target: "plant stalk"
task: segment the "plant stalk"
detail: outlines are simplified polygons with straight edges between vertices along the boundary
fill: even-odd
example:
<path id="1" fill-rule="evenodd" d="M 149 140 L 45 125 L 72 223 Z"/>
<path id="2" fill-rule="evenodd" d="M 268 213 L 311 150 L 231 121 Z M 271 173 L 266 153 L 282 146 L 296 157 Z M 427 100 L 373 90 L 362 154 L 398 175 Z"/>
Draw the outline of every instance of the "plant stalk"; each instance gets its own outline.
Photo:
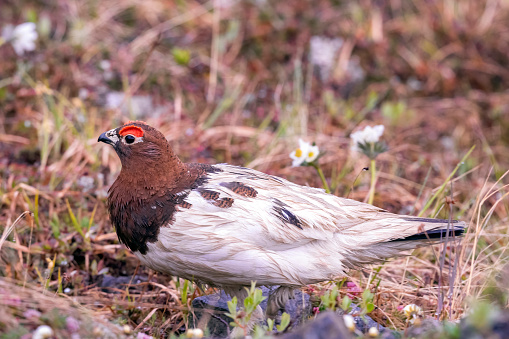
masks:
<path id="1" fill-rule="evenodd" d="M 370 164 L 371 178 L 371 182 L 369 194 L 368 203 L 371 204 L 373 203 L 374 199 L 375 192 L 376 176 L 376 164 L 375 159 L 371 159 Z"/>
<path id="2" fill-rule="evenodd" d="M 311 163 L 310 165 L 315 168 L 322 182 L 323 188 L 325 189 L 326 193 L 331 193 L 331 191 L 322 171 L 319 165 L 315 163 Z"/>

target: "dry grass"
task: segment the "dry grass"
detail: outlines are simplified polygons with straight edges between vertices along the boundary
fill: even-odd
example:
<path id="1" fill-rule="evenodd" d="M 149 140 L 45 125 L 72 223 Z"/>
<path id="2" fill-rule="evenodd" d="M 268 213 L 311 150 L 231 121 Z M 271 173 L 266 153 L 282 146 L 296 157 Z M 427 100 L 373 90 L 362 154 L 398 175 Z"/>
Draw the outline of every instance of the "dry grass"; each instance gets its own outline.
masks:
<path id="1" fill-rule="evenodd" d="M 400 307 L 413 302 L 423 307 L 426 317 L 460 319 L 474 299 L 496 300 L 507 308 L 507 299 L 495 297 L 493 280 L 506 267 L 509 230 L 506 175 L 509 119 L 508 23 L 509 9 L 505 1 L 391 1 L 384 5 L 370 1 L 339 3 L 332 1 L 221 1 L 193 2 L 110 0 L 95 2 L 74 2 L 62 0 L 43 7 L 42 2 L 5 2 L 0 5 L 0 23 L 19 23 L 29 20 L 37 21 L 39 33 L 37 50 L 18 58 L 8 43 L 0 46 L 0 172 L 2 176 L 0 224 L 7 239 L 1 247 L 0 290 L 2 298 L 15 295 L 23 304 L 3 306 L 0 332 L 13 331 L 20 326 L 30 331 L 40 322 L 23 319 L 23 311 L 34 308 L 45 314 L 54 308 L 80 319 L 106 319 L 158 337 L 185 328 L 189 303 L 201 290 L 183 294 L 182 282 L 138 267 L 136 259 L 117 240 L 104 207 L 107 190 L 121 167 L 112 150 L 95 143 L 100 133 L 134 117 L 160 127 L 184 161 L 213 163 L 224 162 L 247 166 L 311 186 L 322 185 L 311 167 L 291 168 L 288 155 L 300 136 L 317 143 L 326 154 L 319 160 L 334 194 L 366 201 L 370 178 L 363 170 L 369 160 L 349 151 L 349 133 L 365 125 L 384 124 L 389 151 L 379 156 L 375 205 L 399 213 L 460 219 L 470 222 L 466 237 L 443 248 L 419 249 L 410 256 L 387 261 L 373 280 L 375 268 L 353 273 L 349 280 L 374 292 L 377 309 L 372 314 L 380 323 L 400 329 L 407 326 Z M 309 39 L 315 35 L 343 38 L 343 42 L 327 79 L 322 81 L 309 62 Z M 129 287 L 116 282 L 112 288 L 100 287 L 105 275 L 128 277 Z M 9 226 L 25 210 L 33 212 L 33 224 L 20 221 L 10 234 Z M 113 91 L 124 92 L 121 109 L 108 106 Z M 475 149 L 459 168 L 450 183 L 446 179 L 473 145 Z M 358 62 L 366 76 L 358 79 L 347 66 Z M 444 188 L 427 211 L 422 208 L 444 184 Z M 498 287 L 506 294 L 507 283 Z M 314 287 L 315 294 L 327 286 Z"/>

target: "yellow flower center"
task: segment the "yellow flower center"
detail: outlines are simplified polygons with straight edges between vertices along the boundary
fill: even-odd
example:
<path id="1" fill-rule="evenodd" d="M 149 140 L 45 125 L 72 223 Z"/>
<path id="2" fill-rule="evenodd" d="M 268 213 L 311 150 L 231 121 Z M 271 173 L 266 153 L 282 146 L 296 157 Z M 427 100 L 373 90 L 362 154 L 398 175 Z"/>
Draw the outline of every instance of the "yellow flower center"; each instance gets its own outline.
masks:
<path id="1" fill-rule="evenodd" d="M 301 157 L 303 152 L 302 151 L 300 148 L 295 151 L 295 156 L 299 158 L 300 157 Z"/>
<path id="2" fill-rule="evenodd" d="M 310 158 L 314 156 L 314 153 L 313 152 L 309 152 L 308 155 L 309 159 Z"/>

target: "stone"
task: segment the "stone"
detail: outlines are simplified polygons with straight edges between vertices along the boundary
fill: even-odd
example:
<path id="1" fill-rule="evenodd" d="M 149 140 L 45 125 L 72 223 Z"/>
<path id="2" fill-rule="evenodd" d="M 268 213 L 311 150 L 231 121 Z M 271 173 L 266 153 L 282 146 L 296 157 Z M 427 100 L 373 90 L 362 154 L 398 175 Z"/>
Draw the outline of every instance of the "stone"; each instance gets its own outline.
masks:
<path id="1" fill-rule="evenodd" d="M 338 313 L 327 311 L 319 313 L 314 320 L 310 321 L 291 332 L 278 336 L 281 339 L 332 339 L 330 338 L 339 339 L 348 339 L 354 337 L 352 333 L 347 329 L 342 318 Z"/>
<path id="2" fill-rule="evenodd" d="M 484 318 L 481 318 L 478 313 L 477 316 L 471 314 L 460 321 L 459 326 L 460 337 L 468 339 L 486 338 L 501 339 L 509 339 L 509 310 L 501 310 L 496 306 L 494 306 L 484 314 Z"/>
<path id="3" fill-rule="evenodd" d="M 96 282 L 103 292 L 116 293 L 121 293 L 125 288 L 131 284 L 140 284 L 141 282 L 145 282 L 149 279 L 145 276 L 137 275 L 133 278 L 132 276 L 119 276 L 117 277 L 105 274 L 106 275 L 102 275 L 96 276 Z"/>
<path id="4" fill-rule="evenodd" d="M 227 302 L 232 299 L 222 291 L 218 293 L 199 297 L 194 299 L 192 303 L 193 310 L 190 315 L 189 322 L 193 327 L 208 328 L 210 337 L 223 338 L 228 337 L 231 330 L 229 323 L 233 320 L 224 314 L 228 312 Z M 309 301 L 309 295 L 303 293 L 299 290 L 295 290 L 295 298 L 289 300 L 285 306 L 285 312 L 290 313 L 291 320 L 290 327 L 296 327 L 309 317 L 311 310 L 311 305 Z M 269 296 L 278 286 L 267 287 L 262 286 L 263 295 L 268 298 Z M 266 299 L 259 305 L 265 312 L 267 305 L 267 299 Z M 279 324 L 279 320 L 282 313 L 280 310 L 276 319 L 276 324 Z M 266 319 L 264 323 L 266 326 Z"/>
<path id="5" fill-rule="evenodd" d="M 290 325 L 286 333 L 281 336 L 294 335 L 287 338 L 302 338 L 298 335 L 311 330 L 309 328 L 326 326 L 322 333 L 324 338 L 337 338 L 335 337 L 326 337 L 335 331 L 340 331 L 340 328 L 345 326 L 341 315 L 346 314 L 343 310 L 339 309 L 335 312 L 322 312 L 314 319 L 308 319 L 312 314 L 312 307 L 307 294 L 296 289 L 294 299 L 290 299 L 286 305 L 285 310 L 291 317 Z M 208 328 L 209 334 L 212 338 L 227 338 L 233 328 L 228 324 L 233 320 L 224 314 L 228 312 L 227 302 L 232 299 L 222 291 L 219 293 L 203 296 L 194 299 L 192 303 L 193 311 L 190 315 L 189 322 L 192 327 Z M 396 331 L 392 331 L 379 324 L 367 315 L 363 316 L 354 316 L 357 331 L 363 333 L 367 333 L 371 327 L 376 327 L 380 333 L 380 338 L 389 339 L 401 338 L 401 335 Z M 263 296 L 268 297 L 278 286 L 268 287 L 262 286 Z M 353 304 L 351 310 L 347 313 L 353 315 L 361 313 L 361 309 Z M 266 298 L 260 305 L 263 310 L 266 310 L 267 302 Z M 333 317 L 329 315 L 323 316 L 321 315 L 332 313 L 337 324 L 333 325 Z M 280 310 L 275 324 L 279 324 L 279 320 L 282 313 Z M 325 318 L 319 321 L 324 323 L 315 325 L 319 318 Z M 348 339 L 353 336 L 349 333 Z M 319 336 L 311 338 L 323 338 Z M 264 325 L 267 324 L 265 319 Z"/>
<path id="6" fill-rule="evenodd" d="M 424 337 L 431 332 L 435 332 L 442 328 L 442 324 L 439 320 L 430 318 L 428 319 L 421 319 L 420 324 L 411 326 L 405 331 L 405 335 L 410 338 Z"/>
<path id="7" fill-rule="evenodd" d="M 373 327 L 377 328 L 380 333 L 380 338 L 388 339 L 399 338 L 400 336 L 398 332 L 389 329 L 380 324 L 375 321 L 368 315 L 360 316 L 353 316 L 357 331 L 364 333 L 368 333 L 369 329 Z M 347 313 L 339 307 L 336 312 L 338 315 L 351 314 L 349 315 L 360 314 L 362 309 L 354 304 L 351 305 L 351 310 Z"/>

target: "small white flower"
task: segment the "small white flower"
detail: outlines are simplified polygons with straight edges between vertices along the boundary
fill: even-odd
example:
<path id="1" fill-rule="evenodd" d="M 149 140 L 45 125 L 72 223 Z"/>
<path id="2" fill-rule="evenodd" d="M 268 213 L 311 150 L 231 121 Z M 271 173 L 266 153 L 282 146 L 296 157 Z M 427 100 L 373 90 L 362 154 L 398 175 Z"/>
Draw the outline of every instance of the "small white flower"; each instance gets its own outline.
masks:
<path id="1" fill-rule="evenodd" d="M 54 333 L 51 327 L 50 327 L 46 325 L 41 325 L 33 332 L 32 339 L 44 339 L 52 337 Z"/>
<path id="2" fill-rule="evenodd" d="M 84 88 L 80 88 L 79 91 L 78 97 L 82 100 L 84 100 L 88 98 L 89 94 L 89 93 L 88 89 Z"/>
<path id="3" fill-rule="evenodd" d="M 123 333 L 126 334 L 131 334 L 132 330 L 130 326 L 128 325 L 124 325 L 122 328 Z"/>
<path id="4" fill-rule="evenodd" d="M 355 331 L 356 327 L 355 325 L 355 321 L 352 315 L 346 314 L 347 315 L 343 315 L 343 319 L 346 327 L 352 332 Z"/>
<path id="5" fill-rule="evenodd" d="M 313 36 L 310 40 L 310 63 L 318 67 L 320 71 L 320 78 L 325 81 L 330 75 L 331 71 L 334 66 L 336 59 L 336 55 L 339 49 L 343 44 L 343 39 L 340 38 L 330 39 L 326 37 L 318 36 Z"/>
<path id="6" fill-rule="evenodd" d="M 368 335 L 371 337 L 378 337 L 380 333 L 379 334 L 379 330 L 375 327 L 371 327 L 368 331 Z"/>
<path id="7" fill-rule="evenodd" d="M 318 146 L 312 144 L 299 139 L 299 147 L 288 156 L 293 160 L 292 167 L 296 167 L 301 165 L 305 162 L 310 163 L 317 159 L 319 154 L 319 150 Z"/>
<path id="8" fill-rule="evenodd" d="M 88 176 L 81 176 L 77 181 L 77 185 L 83 189 L 84 191 L 88 191 L 94 188 L 94 180 L 92 177 Z"/>
<path id="9" fill-rule="evenodd" d="M 370 127 L 372 126 L 367 126 L 362 130 L 352 133 L 351 136 L 350 136 L 355 146 L 359 143 L 373 143 L 378 142 L 384 131 L 384 126 L 382 125 L 376 125 L 378 126 Z"/>
<path id="10" fill-rule="evenodd" d="M 197 328 L 198 329 L 188 329 L 186 333 L 186 337 L 189 338 L 195 339 L 199 339 L 203 337 L 203 332 L 201 329 Z"/>
<path id="11" fill-rule="evenodd" d="M 111 64 L 109 60 L 101 60 L 99 64 L 99 67 L 104 71 L 109 71 L 111 68 Z"/>
<path id="12" fill-rule="evenodd" d="M 403 312 L 409 321 L 412 323 L 418 318 L 422 315 L 422 308 L 414 304 L 409 304 L 403 308 Z"/>
<path id="13" fill-rule="evenodd" d="M 5 26 L 2 32 L 2 38 L 11 43 L 15 51 L 19 56 L 23 55 L 27 51 L 31 51 L 35 50 L 36 46 L 35 41 L 37 40 L 38 36 L 35 23 L 30 22 L 26 22 L 15 27 L 11 25 Z"/>
<path id="14" fill-rule="evenodd" d="M 384 125 L 378 125 L 373 127 L 369 126 L 366 127 L 362 130 L 352 133 L 350 137 L 352 140 L 352 144 L 351 148 L 353 152 L 354 151 L 366 154 L 369 157 L 373 159 L 380 153 L 385 152 L 384 146 L 378 143 L 384 131 Z M 367 144 L 372 144 L 372 146 L 378 146 L 381 148 L 376 148 L 374 147 L 370 150 L 364 150 L 360 147 Z"/>

